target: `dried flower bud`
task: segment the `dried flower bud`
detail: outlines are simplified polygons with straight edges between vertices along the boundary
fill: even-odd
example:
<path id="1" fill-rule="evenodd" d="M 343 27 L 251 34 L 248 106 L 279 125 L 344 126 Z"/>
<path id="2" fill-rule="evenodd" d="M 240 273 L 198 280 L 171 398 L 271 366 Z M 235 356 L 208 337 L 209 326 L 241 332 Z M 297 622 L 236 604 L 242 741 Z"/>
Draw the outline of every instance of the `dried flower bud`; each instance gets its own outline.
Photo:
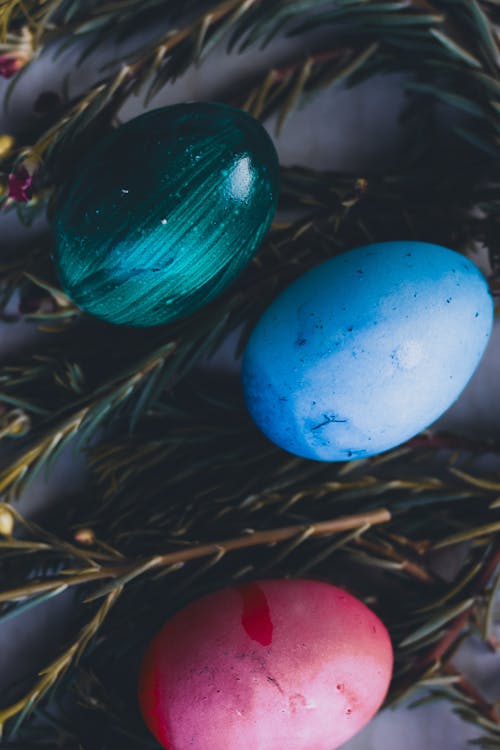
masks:
<path id="1" fill-rule="evenodd" d="M 77 531 L 74 535 L 75 541 L 83 545 L 92 545 L 95 541 L 95 535 L 92 529 L 86 528 Z"/>
<path id="2" fill-rule="evenodd" d="M 355 192 L 359 194 L 359 195 L 363 195 L 366 191 L 368 187 L 368 180 L 365 178 L 359 178 L 356 180 L 355 187 Z"/>
<path id="3" fill-rule="evenodd" d="M 34 52 L 34 40 L 31 32 L 28 27 L 24 27 L 19 36 L 7 36 L 7 43 L 2 44 L 3 52 L 0 56 L 0 76 L 7 79 L 11 78 L 23 68 L 33 58 Z"/>
<path id="4" fill-rule="evenodd" d="M 9 191 L 9 197 L 20 202 L 28 202 L 31 198 L 32 177 L 24 166 L 21 166 L 14 172 L 10 174 L 8 179 Z"/>
<path id="5" fill-rule="evenodd" d="M 0 134 L 0 159 L 6 158 L 11 152 L 14 146 L 15 142 L 14 137 L 9 134 Z"/>
<path id="6" fill-rule="evenodd" d="M 23 68 L 27 61 L 27 59 L 22 55 L 16 55 L 12 53 L 7 53 L 0 56 L 0 76 L 6 79 L 9 79 L 14 76 L 17 72 Z"/>
<path id="7" fill-rule="evenodd" d="M 31 427 L 31 421 L 28 415 L 21 409 L 15 408 L 5 414 L 0 415 L 0 438 L 5 436 L 12 437 L 18 437 L 23 436 L 28 432 Z"/>
<path id="8" fill-rule="evenodd" d="M 353 191 L 342 201 L 342 205 L 347 208 L 351 208 L 363 197 L 366 192 L 368 188 L 368 181 L 364 178 L 360 178 L 356 180 Z"/>
<path id="9" fill-rule="evenodd" d="M 6 537 L 10 537 L 12 534 L 14 526 L 14 518 L 13 514 L 9 511 L 7 507 L 3 506 L 0 510 L 0 535 Z"/>

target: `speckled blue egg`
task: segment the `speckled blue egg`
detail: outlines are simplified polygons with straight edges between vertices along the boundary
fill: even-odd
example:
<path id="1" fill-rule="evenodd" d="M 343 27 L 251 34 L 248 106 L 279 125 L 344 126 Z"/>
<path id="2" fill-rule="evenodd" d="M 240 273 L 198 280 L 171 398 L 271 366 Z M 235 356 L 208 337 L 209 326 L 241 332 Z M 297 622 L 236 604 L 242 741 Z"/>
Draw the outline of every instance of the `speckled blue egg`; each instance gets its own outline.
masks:
<path id="1" fill-rule="evenodd" d="M 493 305 L 485 278 L 471 261 L 450 249 L 422 242 L 399 241 L 375 244 L 350 251 L 314 267 L 289 286 L 262 315 L 251 335 L 244 354 L 242 372 L 244 395 L 249 411 L 259 428 L 276 444 L 295 455 L 323 461 L 340 461 L 373 455 L 395 447 L 430 425 L 456 400 L 474 372 L 488 343 L 493 321 Z"/>

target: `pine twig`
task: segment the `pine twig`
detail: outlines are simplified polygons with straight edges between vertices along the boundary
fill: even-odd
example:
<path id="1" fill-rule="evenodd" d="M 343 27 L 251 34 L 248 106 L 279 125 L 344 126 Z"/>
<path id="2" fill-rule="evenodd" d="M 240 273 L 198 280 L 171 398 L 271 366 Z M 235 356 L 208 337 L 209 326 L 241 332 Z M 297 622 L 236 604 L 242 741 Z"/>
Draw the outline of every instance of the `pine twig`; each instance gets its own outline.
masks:
<path id="1" fill-rule="evenodd" d="M 33 710 L 36 705 L 45 695 L 64 675 L 67 671 L 79 658 L 90 642 L 95 636 L 109 612 L 121 593 L 121 588 L 117 587 L 113 591 L 109 592 L 94 616 L 80 631 L 71 645 L 58 657 L 41 672 L 40 678 L 27 694 L 10 706 L 0 710 L 0 740 L 6 721 L 18 715 L 18 724 Z"/>
<path id="2" fill-rule="evenodd" d="M 179 551 L 159 554 L 147 559 L 134 562 L 123 559 L 111 564 L 95 564 L 91 569 L 87 567 L 80 571 L 38 583 L 29 584 L 25 586 L 0 592 L 0 602 L 13 601 L 61 588 L 67 589 L 72 586 L 108 579 L 114 579 L 107 589 L 111 590 L 115 588 L 117 579 L 121 585 L 148 571 L 182 565 L 189 561 L 221 553 L 226 553 L 247 548 L 279 543 L 292 538 L 307 531 L 308 538 L 327 536 L 351 529 L 385 523 L 391 519 L 390 513 L 384 507 L 374 511 L 303 525 L 298 525 L 260 531 L 209 544 L 198 544 L 185 547 Z M 104 593 L 101 589 L 98 594 L 94 594 L 91 598 L 96 598 Z"/>
<path id="3" fill-rule="evenodd" d="M 219 557 L 234 551 L 257 546 L 278 544 L 298 536 L 305 538 L 327 536 L 351 529 L 367 529 L 374 525 L 389 522 L 391 515 L 386 509 L 381 508 L 374 511 L 309 524 L 305 527 L 298 525 L 256 532 L 210 544 L 192 545 L 175 552 L 170 552 L 135 562 L 118 559 L 111 564 L 105 561 L 75 572 L 45 581 L 28 585 L 0 593 L 0 602 L 13 601 L 48 593 L 57 595 L 72 586 L 112 579 L 110 583 L 95 590 L 86 597 L 86 603 L 105 597 L 97 612 L 83 628 L 73 642 L 60 656 L 41 672 L 40 678 L 26 695 L 10 706 L 0 710 L 0 732 L 7 721 L 16 716 L 18 726 L 40 700 L 59 682 L 70 667 L 75 664 L 86 649 L 89 643 L 97 634 L 109 611 L 128 583 L 147 572 L 177 570 L 187 562 L 215 555 Z M 66 551 L 77 557 L 70 544 Z M 27 528 L 36 529 L 26 521 Z M 20 514 L 16 514 L 16 520 L 21 520 Z M 92 556 L 90 552 L 85 558 Z M 57 550 L 62 545 L 56 545 Z"/>
<path id="4" fill-rule="evenodd" d="M 84 399 L 82 405 L 75 404 L 76 409 L 69 416 L 60 418 L 47 434 L 38 440 L 0 473 L 0 493 L 8 492 L 15 497 L 25 485 L 27 480 L 31 481 L 39 470 L 49 459 L 53 460 L 69 441 L 86 429 L 87 434 L 90 426 L 95 430 L 105 419 L 109 419 L 113 411 L 123 405 L 144 383 L 150 375 L 161 368 L 176 349 L 176 344 L 170 342 L 148 356 L 131 372 L 128 370 L 92 394 L 90 398 Z"/>

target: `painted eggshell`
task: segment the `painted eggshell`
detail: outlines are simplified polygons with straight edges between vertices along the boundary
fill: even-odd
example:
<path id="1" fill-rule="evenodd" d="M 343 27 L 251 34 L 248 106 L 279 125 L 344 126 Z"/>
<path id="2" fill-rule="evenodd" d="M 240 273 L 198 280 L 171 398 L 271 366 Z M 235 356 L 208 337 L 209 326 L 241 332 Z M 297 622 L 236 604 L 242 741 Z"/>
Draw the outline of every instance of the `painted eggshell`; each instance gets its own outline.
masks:
<path id="1" fill-rule="evenodd" d="M 349 251 L 317 266 L 292 283 L 267 309 L 253 330 L 245 351 L 242 368 L 244 396 L 251 415 L 262 431 L 279 446 L 299 456 L 326 461 L 339 461 L 372 455 L 393 448 L 429 426 L 456 400 L 475 370 L 486 347 L 492 329 L 493 305 L 486 281 L 474 264 L 461 254 L 429 243 L 400 241 L 376 244 Z"/>
<path id="2" fill-rule="evenodd" d="M 53 221 L 56 246 L 57 270 L 62 287 L 73 301 L 84 310 L 109 322 L 137 326 L 152 326 L 185 317 L 218 295 L 235 279 L 257 250 L 274 217 L 279 188 L 279 166 L 274 146 L 263 127 L 253 118 L 241 110 L 214 103 L 190 103 L 157 109 L 128 122 L 101 141 L 81 163 L 71 184 L 61 190 Z"/>
<path id="3" fill-rule="evenodd" d="M 169 620 L 150 645 L 142 665 L 139 687 L 139 699 L 144 719 L 158 740 L 171 750 L 335 750 L 369 721 L 383 702 L 392 675 L 393 653 L 386 627 L 366 606 L 345 591 L 323 582 L 300 579 L 296 580 L 269 580 L 232 587 L 210 594 L 192 603 Z"/>

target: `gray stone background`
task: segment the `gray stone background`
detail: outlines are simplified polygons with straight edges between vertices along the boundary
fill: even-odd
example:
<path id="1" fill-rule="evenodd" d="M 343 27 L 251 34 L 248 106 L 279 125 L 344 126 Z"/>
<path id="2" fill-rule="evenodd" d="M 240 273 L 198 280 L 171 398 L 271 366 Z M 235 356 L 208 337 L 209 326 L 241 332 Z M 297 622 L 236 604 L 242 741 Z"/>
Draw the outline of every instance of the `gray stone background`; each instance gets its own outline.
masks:
<path id="1" fill-rule="evenodd" d="M 328 90 L 291 116 L 279 138 L 275 137 L 274 120 L 265 123 L 275 141 L 282 163 L 356 172 L 361 176 L 367 168 L 389 168 L 401 143 L 401 133 L 398 116 L 404 103 L 404 78 L 394 75 L 374 78 L 352 89 Z M 406 706 L 380 713 L 362 732 L 345 746 L 346 750 L 414 750 L 466 749 L 468 740 L 479 734 L 475 728 L 461 722 L 446 705 L 439 703 L 411 710 Z M 65 637 L 65 616 L 71 606 L 73 596 L 69 594 L 39 607 L 0 629 L 0 704 L 6 686 L 26 670 L 43 665 L 45 651 Z M 0 112 L 0 132 L 16 132 L 27 118 L 34 118 L 33 103 L 40 92 L 61 90 L 63 78 L 68 75 L 69 91 L 75 94 L 96 79 L 100 66 L 119 52 L 114 45 L 99 49 L 92 60 L 75 70 L 76 50 L 70 50 L 54 63 L 50 53 L 45 53 L 21 80 L 15 92 L 8 112 Z M 228 56 L 220 52 L 213 53 L 201 67 L 192 69 L 174 84 L 168 86 L 149 104 L 150 108 L 182 101 L 214 99 L 240 76 L 266 67 L 270 60 L 278 64 L 290 54 L 291 42 L 282 40 L 268 50 Z M 441 427 L 476 436 L 500 436 L 500 327 L 497 323 L 487 351 L 480 366 L 462 396 L 439 422 Z M 64 489 L 81 481 L 84 474 L 83 459 L 71 450 L 66 450 L 49 477 L 41 477 L 20 500 L 20 510 L 29 515 L 49 506 Z M 491 654 L 478 642 L 471 640 L 462 647 L 457 662 L 489 700 L 500 699 L 500 655 Z M 0 324 L 0 359 L 8 362 L 9 354 L 32 343 L 40 335 L 31 325 L 21 322 L 13 324 Z M 27 230 L 20 226 L 14 216 L 2 216 L 0 220 L 0 248 L 11 247 L 25 239 Z M 121 114 L 124 121 L 143 111 L 143 100 L 139 96 L 126 103 Z M 229 345 L 217 358 L 217 366 L 236 370 Z M 445 562 L 451 574 L 457 562 L 452 555 Z M 0 80 L 0 101 L 4 99 L 7 83 Z M 473 261 L 485 263 L 479 247 Z M 44 223 L 40 221 L 31 232 L 41 232 Z M 141 39 L 126 43 L 134 47 Z M 307 41 L 300 44 L 307 50 Z"/>

